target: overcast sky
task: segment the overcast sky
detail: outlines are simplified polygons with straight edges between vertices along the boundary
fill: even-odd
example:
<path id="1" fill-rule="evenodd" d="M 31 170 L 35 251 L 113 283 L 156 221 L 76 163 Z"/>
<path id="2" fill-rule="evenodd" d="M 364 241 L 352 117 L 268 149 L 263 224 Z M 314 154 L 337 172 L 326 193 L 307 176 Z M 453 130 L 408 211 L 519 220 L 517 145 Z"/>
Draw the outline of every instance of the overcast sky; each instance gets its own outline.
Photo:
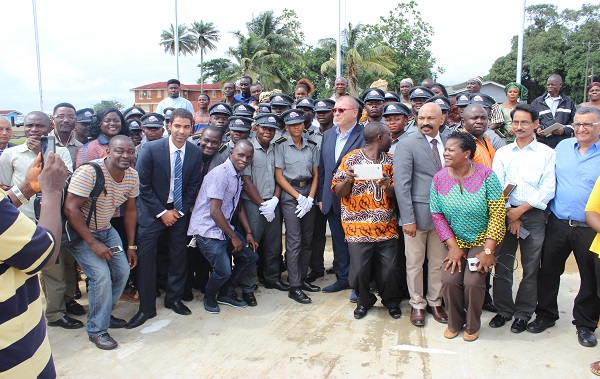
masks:
<path id="1" fill-rule="evenodd" d="M 134 100 L 131 88 L 158 81 L 164 81 L 176 76 L 176 61 L 174 56 L 165 54 L 159 44 L 161 31 L 168 28 L 175 18 L 174 0 L 105 0 L 101 1 L 54 0 L 37 2 L 44 110 L 49 112 L 55 104 L 65 101 L 73 103 L 77 108 L 84 108 L 104 99 L 117 99 L 128 107 Z M 478 0 L 421 0 L 418 8 L 423 18 L 436 30 L 430 47 L 438 65 L 446 69 L 438 81 L 449 86 L 464 81 L 473 75 L 486 75 L 494 61 L 510 51 L 510 39 L 519 32 L 523 0 L 507 0 L 497 3 Z M 188 24 L 195 20 L 212 21 L 221 33 L 218 50 L 208 53 L 204 60 L 221 57 L 235 41 L 230 32 L 240 30 L 246 32 L 245 23 L 262 11 L 273 9 L 278 16 L 285 7 L 296 10 L 308 45 L 316 45 L 318 38 L 336 37 L 338 0 L 305 0 L 301 2 L 277 2 L 228 0 L 223 2 L 210 2 L 194 0 L 178 0 L 178 22 Z M 39 101 L 32 2 L 27 0 L 4 3 L 0 32 L 3 52 L 0 57 L 0 109 L 15 109 L 25 113 L 39 108 Z M 395 7 L 396 1 L 372 0 L 363 3 L 356 0 L 342 0 L 342 22 L 373 24 Z M 199 76 L 199 55 L 180 58 L 180 81 L 192 85 Z M 528 0 L 527 4 L 554 3 L 562 10 L 566 7 L 577 9 L 590 1 L 570 0 Z"/>

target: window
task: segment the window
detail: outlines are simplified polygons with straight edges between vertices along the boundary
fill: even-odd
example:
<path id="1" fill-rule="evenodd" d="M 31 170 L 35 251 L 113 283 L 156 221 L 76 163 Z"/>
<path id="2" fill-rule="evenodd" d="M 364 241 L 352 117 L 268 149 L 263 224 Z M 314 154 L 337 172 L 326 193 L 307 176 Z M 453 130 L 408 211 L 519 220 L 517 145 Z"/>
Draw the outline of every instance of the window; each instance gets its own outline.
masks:
<path id="1" fill-rule="evenodd" d="M 216 90 L 212 90 L 212 96 L 210 97 L 215 98 L 216 96 Z"/>
<path id="2" fill-rule="evenodd" d="M 140 90 L 138 91 L 139 95 L 139 99 L 143 99 L 143 98 L 145 94 L 145 92 Z"/>
<path id="3" fill-rule="evenodd" d="M 164 91 L 160 90 L 157 90 L 157 98 L 162 98 L 162 92 Z"/>
<path id="4" fill-rule="evenodd" d="M 151 99 L 152 95 L 152 91 L 150 90 L 148 90 L 147 93 L 147 98 L 150 99 Z"/>

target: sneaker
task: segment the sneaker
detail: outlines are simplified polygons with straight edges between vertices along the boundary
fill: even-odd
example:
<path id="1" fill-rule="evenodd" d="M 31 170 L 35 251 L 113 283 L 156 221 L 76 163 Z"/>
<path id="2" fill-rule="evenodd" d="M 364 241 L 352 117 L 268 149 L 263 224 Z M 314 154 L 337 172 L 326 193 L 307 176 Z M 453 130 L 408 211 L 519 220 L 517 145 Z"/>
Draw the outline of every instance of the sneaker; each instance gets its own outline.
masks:
<path id="1" fill-rule="evenodd" d="M 322 291 L 326 293 L 333 293 L 348 289 L 350 288 L 349 284 L 347 280 L 339 280 L 334 283 L 328 286 L 324 287 Z"/>
<path id="2" fill-rule="evenodd" d="M 233 294 L 228 296 L 224 295 L 218 295 L 217 298 L 217 303 L 227 305 L 238 308 L 244 308 L 248 306 L 246 302 L 241 300 L 237 298 L 235 294 Z"/>
<path id="3" fill-rule="evenodd" d="M 210 298 L 204 297 L 203 302 L 205 310 L 209 313 L 216 314 L 220 313 L 220 309 L 218 304 L 215 298 Z"/>

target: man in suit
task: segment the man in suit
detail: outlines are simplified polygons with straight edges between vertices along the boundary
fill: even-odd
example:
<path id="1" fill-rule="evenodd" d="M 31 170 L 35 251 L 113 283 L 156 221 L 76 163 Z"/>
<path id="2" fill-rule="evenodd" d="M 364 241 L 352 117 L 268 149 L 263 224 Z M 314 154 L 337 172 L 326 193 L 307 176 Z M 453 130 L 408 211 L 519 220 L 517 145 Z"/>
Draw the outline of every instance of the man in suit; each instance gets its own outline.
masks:
<path id="1" fill-rule="evenodd" d="M 337 292 L 349 288 L 348 278 L 350 267 L 350 261 L 348 249 L 341 221 L 340 199 L 332 192 L 331 188 L 333 176 L 344 156 L 349 152 L 358 148 L 364 147 L 363 127 L 356 121 L 360 114 L 358 101 L 349 96 L 343 96 L 338 98 L 333 109 L 335 127 L 325 131 L 322 142 L 319 169 L 319 184 L 317 194 L 317 200 L 322 212 L 327 215 L 332 237 L 335 261 L 337 262 L 337 282 L 323 288 L 323 292 Z"/>
<path id="2" fill-rule="evenodd" d="M 418 131 L 399 140 L 394 156 L 394 176 L 396 197 L 399 207 L 399 215 L 405 240 L 407 278 L 411 308 L 410 322 L 416 326 L 425 326 L 425 307 L 431 313 L 436 321 L 446 324 L 448 317 L 441 305 L 441 263 L 446 255 L 446 250 L 435 230 L 430 211 L 430 188 L 433 176 L 442 169 L 444 162 L 442 158 L 446 139 L 438 131 L 444 120 L 441 109 L 436 103 L 426 103 L 421 108 L 417 116 Z M 428 279 L 427 294 L 424 293 L 423 270 L 424 259 L 428 258 Z"/>
<path id="3" fill-rule="evenodd" d="M 165 306 L 182 315 L 188 315 L 192 313 L 182 302 L 186 278 L 186 243 L 190 212 L 202 181 L 201 167 L 202 159 L 202 149 L 186 139 L 193 133 L 193 114 L 184 108 L 176 108 L 173 113 L 167 126 L 171 137 L 144 144 L 138 159 L 136 167 L 140 177 L 140 194 L 137 200 L 138 216 L 138 282 L 140 298 L 140 309 L 128 323 L 126 327 L 130 329 L 141 325 L 148 319 L 156 316 L 156 245 L 162 230 L 167 229 L 170 262 L 165 297 Z M 154 118 L 161 122 L 161 115 L 151 113 L 144 116 L 142 120 Z"/>

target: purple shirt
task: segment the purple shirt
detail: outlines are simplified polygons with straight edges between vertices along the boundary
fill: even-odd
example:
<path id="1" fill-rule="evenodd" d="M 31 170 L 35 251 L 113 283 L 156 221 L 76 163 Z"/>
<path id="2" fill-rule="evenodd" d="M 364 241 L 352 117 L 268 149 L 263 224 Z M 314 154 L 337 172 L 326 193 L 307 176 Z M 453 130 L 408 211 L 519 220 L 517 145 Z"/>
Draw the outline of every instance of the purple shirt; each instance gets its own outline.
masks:
<path id="1" fill-rule="evenodd" d="M 206 175 L 196 200 L 194 208 L 192 212 L 187 235 L 199 235 L 206 238 L 210 238 L 222 240 L 226 240 L 226 235 L 216 224 L 210 213 L 210 203 L 211 199 L 217 199 L 222 200 L 221 210 L 228 222 L 229 226 L 233 229 L 231 223 L 231 219 L 239 201 L 243 183 L 241 179 L 241 174 L 236 171 L 229 158 L 224 163 L 214 168 Z"/>

